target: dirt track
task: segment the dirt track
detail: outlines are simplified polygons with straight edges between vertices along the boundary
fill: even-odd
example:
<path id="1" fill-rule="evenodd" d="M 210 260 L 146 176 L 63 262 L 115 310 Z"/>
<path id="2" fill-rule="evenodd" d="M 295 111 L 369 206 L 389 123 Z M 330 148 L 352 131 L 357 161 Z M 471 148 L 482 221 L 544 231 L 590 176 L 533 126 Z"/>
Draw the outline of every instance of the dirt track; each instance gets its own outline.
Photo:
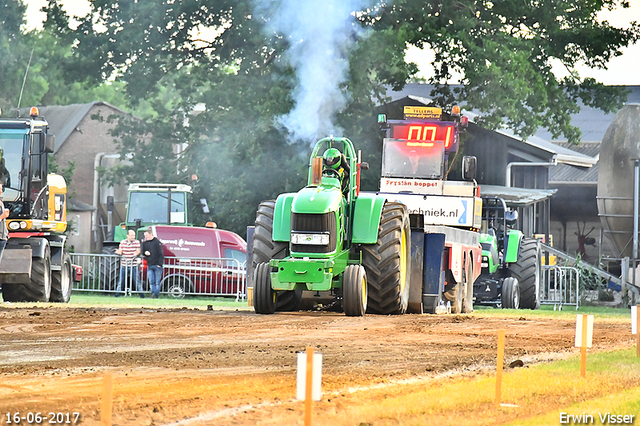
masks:
<path id="1" fill-rule="evenodd" d="M 388 385 L 413 377 L 426 377 L 444 371 L 475 371 L 495 367 L 498 328 L 507 329 L 506 364 L 519 358 L 527 364 L 577 351 L 572 347 L 576 320 L 539 318 L 523 312 L 521 317 L 497 318 L 476 314 L 465 316 L 371 316 L 351 318 L 335 313 L 307 312 L 259 316 L 249 311 L 227 311 L 132 309 L 76 309 L 64 307 L 18 308 L 0 307 L 0 423 L 6 423 L 6 413 L 51 412 L 80 413 L 82 425 L 100 424 L 102 381 L 105 373 L 113 373 L 113 425 L 161 425 L 179 421 L 183 424 L 256 425 L 301 424 L 300 403 L 294 402 L 296 353 L 311 345 L 323 354 L 323 393 L 329 397 L 317 407 L 324 410 L 336 410 L 343 404 L 357 404 L 357 392 L 345 398 L 345 394 L 354 389 Z M 612 321 L 599 324 L 594 334 L 594 345 L 600 349 L 633 346 L 633 340 L 621 341 L 619 336 L 628 334 L 628 324 Z"/>

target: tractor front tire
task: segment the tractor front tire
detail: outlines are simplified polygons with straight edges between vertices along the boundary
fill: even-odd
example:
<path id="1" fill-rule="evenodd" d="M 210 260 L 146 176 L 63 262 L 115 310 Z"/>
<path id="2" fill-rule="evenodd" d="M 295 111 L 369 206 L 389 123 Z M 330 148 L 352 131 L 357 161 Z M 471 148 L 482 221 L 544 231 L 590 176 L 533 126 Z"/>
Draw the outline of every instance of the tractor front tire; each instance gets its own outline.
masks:
<path id="1" fill-rule="evenodd" d="M 411 259 L 410 255 L 411 239 L 409 217 L 406 206 L 400 203 L 387 202 L 383 207 L 379 226 L 377 244 L 362 245 L 362 255 L 363 265 L 366 271 L 368 296 L 367 309 L 370 313 L 387 315 L 392 314 L 405 314 L 409 298 Z"/>
<path id="2" fill-rule="evenodd" d="M 537 240 L 533 239 L 523 239 L 518 253 L 518 259 L 516 263 L 509 265 L 510 275 L 518 280 L 520 291 L 520 309 L 538 309 L 540 305 L 539 295 L 540 285 L 542 278 L 542 258 L 540 246 Z"/>
<path id="3" fill-rule="evenodd" d="M 259 314 L 273 314 L 276 310 L 276 295 L 271 286 L 271 268 L 268 263 L 263 262 L 257 265 L 254 270 L 254 292 L 253 299 L 255 312 Z"/>
<path id="4" fill-rule="evenodd" d="M 501 297 L 501 304 L 503 309 L 519 309 L 520 303 L 520 289 L 519 284 L 517 279 L 513 277 L 508 277 L 503 280 L 502 286 Z"/>
<path id="5" fill-rule="evenodd" d="M 363 266 L 359 265 L 350 265 L 346 267 L 343 276 L 343 309 L 346 316 L 364 316 L 367 308 L 367 289 L 366 272 Z"/>
<path id="6" fill-rule="evenodd" d="M 273 241 L 272 235 L 273 229 L 273 220 L 276 200 L 267 200 L 260 203 L 257 211 L 254 231 L 253 252 L 253 264 L 254 268 L 260 263 L 266 262 L 267 263 L 272 259 L 283 259 L 289 255 L 289 246 L 287 242 Z M 276 305 L 276 311 L 297 311 L 301 308 L 302 290 L 293 290 L 291 291 L 281 291 L 277 292 Z"/>

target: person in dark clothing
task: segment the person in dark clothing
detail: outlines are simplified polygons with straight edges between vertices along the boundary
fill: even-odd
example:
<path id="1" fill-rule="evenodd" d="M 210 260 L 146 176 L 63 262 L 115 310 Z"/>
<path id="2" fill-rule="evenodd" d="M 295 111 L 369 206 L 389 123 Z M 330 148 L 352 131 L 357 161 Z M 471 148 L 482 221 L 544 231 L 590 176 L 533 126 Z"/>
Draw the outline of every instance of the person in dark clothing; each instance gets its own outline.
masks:
<path id="1" fill-rule="evenodd" d="M 350 167 L 344 155 L 336 148 L 328 148 L 323 155 L 323 162 L 326 169 L 331 169 L 335 171 L 341 183 L 341 188 L 346 197 L 348 191 L 350 175 Z"/>
<path id="2" fill-rule="evenodd" d="M 158 298 L 160 291 L 160 283 L 162 278 L 162 274 L 164 261 L 163 247 L 161 242 L 155 237 L 151 228 L 150 228 L 145 231 L 144 235 L 145 239 L 142 246 L 142 252 L 147 263 L 147 274 L 152 298 Z"/>

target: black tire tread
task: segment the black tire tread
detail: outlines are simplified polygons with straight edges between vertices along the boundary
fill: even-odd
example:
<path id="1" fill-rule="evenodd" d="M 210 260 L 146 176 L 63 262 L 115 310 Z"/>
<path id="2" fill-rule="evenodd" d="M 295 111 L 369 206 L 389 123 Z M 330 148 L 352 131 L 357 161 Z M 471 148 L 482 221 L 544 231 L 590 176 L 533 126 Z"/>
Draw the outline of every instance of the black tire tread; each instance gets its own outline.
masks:
<path id="1" fill-rule="evenodd" d="M 73 284 L 73 268 L 71 263 L 71 259 L 68 253 L 65 253 L 61 267 L 61 270 L 52 272 L 51 277 L 51 292 L 50 301 L 60 303 L 68 303 L 71 296 Z"/>
<path id="2" fill-rule="evenodd" d="M 118 282 L 120 267 L 120 260 L 115 251 L 118 247 L 111 245 L 103 246 L 102 254 L 109 255 L 112 257 L 100 257 L 102 263 L 99 266 L 99 275 L 100 283 L 102 284 L 101 289 L 108 291 L 116 290 Z"/>
<path id="3" fill-rule="evenodd" d="M 502 309 L 519 309 L 519 305 L 520 293 L 519 284 L 516 278 L 512 277 L 508 277 L 504 279 L 502 286 L 501 299 Z"/>
<path id="4" fill-rule="evenodd" d="M 259 263 L 254 270 L 254 289 L 253 300 L 255 312 L 259 314 L 274 314 L 276 309 L 271 282 L 270 275 L 271 269 L 267 263 Z"/>
<path id="5" fill-rule="evenodd" d="M 253 245 L 253 264 L 254 268 L 260 263 L 266 263 L 273 259 L 282 259 L 289 255 L 289 245 L 285 242 L 275 242 L 272 238 L 274 213 L 276 202 L 275 200 L 265 200 L 259 204 L 256 214 Z M 298 311 L 301 305 L 302 295 L 302 291 L 298 290 L 277 292 L 276 311 Z"/>
<path id="6" fill-rule="evenodd" d="M 350 265 L 345 268 L 343 279 L 343 309 L 346 316 L 364 316 L 366 311 L 367 303 L 367 299 L 363 300 L 363 285 L 366 285 L 366 273 L 364 269 L 361 265 Z"/>
<path id="7" fill-rule="evenodd" d="M 408 213 L 404 204 L 388 202 L 383 206 L 378 234 L 377 244 L 362 245 L 362 253 L 363 265 L 366 271 L 368 292 L 367 312 L 377 314 L 402 314 L 406 312 L 408 302 L 410 269 L 410 231 L 408 225 Z M 401 293 L 400 280 L 401 273 L 400 256 L 402 232 L 404 226 L 406 231 L 406 236 L 409 240 L 407 244 L 406 275 L 406 282 L 405 291 Z"/>
<path id="8" fill-rule="evenodd" d="M 34 257 L 32 259 L 31 282 L 27 284 L 3 284 L 2 287 L 3 300 L 6 302 L 48 302 L 51 295 L 51 258 L 48 244 L 45 249 L 44 258 Z"/>
<path id="9" fill-rule="evenodd" d="M 520 289 L 520 309 L 538 309 L 540 305 L 538 291 L 541 278 L 541 251 L 537 240 L 533 239 L 523 239 L 521 243 L 517 262 L 510 265 L 510 275 L 518 280 Z"/>

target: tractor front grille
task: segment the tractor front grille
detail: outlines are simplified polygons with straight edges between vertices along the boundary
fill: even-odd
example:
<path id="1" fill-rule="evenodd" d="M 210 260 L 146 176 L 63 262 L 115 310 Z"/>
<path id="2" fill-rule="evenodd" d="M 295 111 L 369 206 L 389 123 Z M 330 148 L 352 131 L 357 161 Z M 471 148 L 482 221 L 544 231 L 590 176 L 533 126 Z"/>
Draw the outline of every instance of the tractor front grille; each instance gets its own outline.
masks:
<path id="1" fill-rule="evenodd" d="M 292 213 L 291 218 L 291 228 L 292 232 L 312 233 L 330 233 L 329 245 L 313 245 L 291 244 L 291 252 L 310 253 L 330 253 L 336 251 L 337 241 L 337 227 L 336 216 L 334 212 L 330 212 L 323 214 L 312 214 Z"/>

